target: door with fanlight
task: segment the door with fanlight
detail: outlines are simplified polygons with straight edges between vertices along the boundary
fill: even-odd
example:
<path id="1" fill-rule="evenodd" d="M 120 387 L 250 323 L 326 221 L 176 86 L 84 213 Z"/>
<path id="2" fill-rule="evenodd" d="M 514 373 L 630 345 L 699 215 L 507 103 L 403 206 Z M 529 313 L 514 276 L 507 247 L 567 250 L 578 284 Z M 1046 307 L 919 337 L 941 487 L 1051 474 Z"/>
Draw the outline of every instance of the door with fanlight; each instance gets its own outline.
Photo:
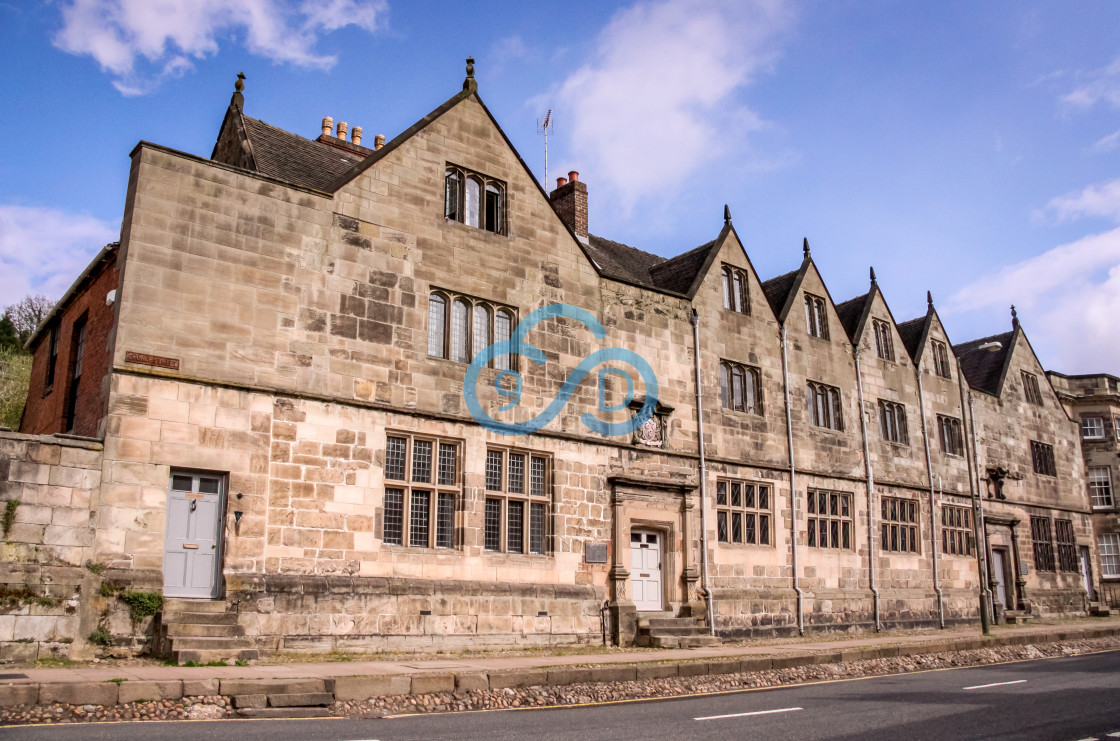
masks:
<path id="1" fill-rule="evenodd" d="M 169 488 L 163 565 L 165 597 L 213 599 L 220 595 L 221 544 L 221 527 L 225 488 L 225 477 L 217 474 L 180 471 L 173 471 Z"/>

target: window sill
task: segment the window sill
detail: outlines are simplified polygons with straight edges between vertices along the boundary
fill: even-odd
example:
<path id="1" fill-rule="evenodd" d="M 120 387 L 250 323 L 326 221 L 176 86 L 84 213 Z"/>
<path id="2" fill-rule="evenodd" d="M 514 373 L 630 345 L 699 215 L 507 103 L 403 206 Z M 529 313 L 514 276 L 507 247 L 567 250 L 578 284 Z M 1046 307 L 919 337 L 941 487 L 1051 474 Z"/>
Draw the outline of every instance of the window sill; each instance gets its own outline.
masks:
<path id="1" fill-rule="evenodd" d="M 728 547 L 740 549 L 757 549 L 774 550 L 776 546 L 772 544 L 739 543 L 734 542 L 717 541 L 717 545 L 720 547 Z"/>
<path id="2" fill-rule="evenodd" d="M 470 230 L 472 233 L 481 234 L 504 239 L 508 238 L 508 230 L 504 232 L 496 232 L 485 229 L 481 227 L 472 226 L 463 222 L 445 217 L 445 223 Z"/>
<path id="3" fill-rule="evenodd" d="M 552 560 L 554 555 L 549 553 L 541 554 L 513 553 L 488 550 L 483 549 L 481 555 L 487 557 L 503 557 L 513 559 L 526 559 L 534 561 L 548 560 Z"/>

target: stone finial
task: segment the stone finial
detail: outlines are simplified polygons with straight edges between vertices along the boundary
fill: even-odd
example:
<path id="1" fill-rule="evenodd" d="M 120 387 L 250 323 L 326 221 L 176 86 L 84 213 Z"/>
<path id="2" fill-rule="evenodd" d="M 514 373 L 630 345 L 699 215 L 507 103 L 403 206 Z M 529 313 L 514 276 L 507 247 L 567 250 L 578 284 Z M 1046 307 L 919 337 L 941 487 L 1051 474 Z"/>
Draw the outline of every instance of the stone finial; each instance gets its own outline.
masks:
<path id="1" fill-rule="evenodd" d="M 731 213 L 728 205 L 726 203 L 724 206 L 724 220 L 725 224 L 731 224 Z"/>
<path id="2" fill-rule="evenodd" d="M 351 131 L 351 139 L 352 143 L 356 145 L 360 145 L 362 139 L 363 131 L 362 126 L 355 126 Z"/>
<path id="3" fill-rule="evenodd" d="M 1014 330 L 1015 329 L 1019 328 L 1020 325 L 1015 306 L 1011 305 L 1012 326 Z"/>
<path id="4" fill-rule="evenodd" d="M 382 134 L 376 134 L 374 140 L 375 144 L 374 149 L 378 149 L 382 148 L 385 144 L 385 136 Z"/>
<path id="5" fill-rule="evenodd" d="M 931 310 L 933 307 L 933 302 L 932 295 L 931 291 L 927 290 L 927 307 Z"/>
<path id="6" fill-rule="evenodd" d="M 477 89 L 477 83 L 474 77 L 474 57 L 467 57 L 466 62 L 466 77 L 463 84 L 463 90 L 468 90 L 474 93 Z"/>
<path id="7" fill-rule="evenodd" d="M 243 93 L 245 76 L 243 72 L 239 72 L 235 84 L 235 91 L 232 96 L 230 106 L 239 110 L 243 110 L 244 104 L 244 98 Z"/>
<path id="8" fill-rule="evenodd" d="M 811 252 L 809 244 L 807 237 L 803 239 L 803 254 L 805 259 L 811 259 Z"/>
<path id="9" fill-rule="evenodd" d="M 872 284 L 876 284 L 877 282 L 875 271 L 873 266 L 871 266 L 870 269 L 870 281 Z"/>
<path id="10" fill-rule="evenodd" d="M 323 136 L 331 136 L 334 125 L 334 121 L 332 116 L 323 116 L 321 127 Z"/>

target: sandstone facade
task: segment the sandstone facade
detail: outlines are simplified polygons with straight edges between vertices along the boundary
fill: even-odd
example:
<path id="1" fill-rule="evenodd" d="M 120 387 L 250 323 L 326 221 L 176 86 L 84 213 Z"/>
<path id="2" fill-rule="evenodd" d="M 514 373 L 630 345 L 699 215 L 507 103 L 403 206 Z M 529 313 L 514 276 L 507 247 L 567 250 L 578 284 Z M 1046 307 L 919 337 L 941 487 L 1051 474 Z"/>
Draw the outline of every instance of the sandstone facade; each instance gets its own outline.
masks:
<path id="1" fill-rule="evenodd" d="M 800 268 L 770 281 L 759 278 L 728 217 L 714 240 L 669 261 L 586 233 L 587 189 L 568 183 L 553 205 L 511 146 L 468 79 L 462 92 L 380 149 L 301 139 L 244 116 L 242 94 L 235 93 L 211 160 L 142 142 L 134 151 L 119 254 L 120 275 L 98 449 L 66 503 L 50 504 L 10 537 L 21 555 L 4 570 L 103 564 L 116 578 L 176 590 L 208 587 L 170 585 L 170 558 L 213 559 L 213 590 L 262 650 L 335 650 L 443 646 L 632 641 L 642 613 L 698 616 L 722 636 L 951 623 L 976 619 L 979 583 L 972 514 L 978 488 L 984 495 L 993 546 L 1003 554 L 1006 612 L 1082 614 L 1089 600 L 1079 574 L 1032 561 L 1031 517 L 1070 521 L 1077 547 L 1094 545 L 1076 424 L 1062 408 L 1019 327 L 1001 336 L 995 384 L 968 345 L 953 350 L 934 308 L 911 322 L 896 323 L 873 278 L 869 294 L 836 305 L 805 246 Z M 495 420 L 527 423 L 546 413 L 579 363 L 605 347 L 636 351 L 657 376 L 657 402 L 650 422 L 631 435 L 594 433 L 587 419 L 625 422 L 653 393 L 637 376 L 630 393 L 617 358 L 587 374 L 555 416 L 530 435 L 510 435 L 478 423 L 467 407 L 470 392 Z M 584 310 L 603 330 L 567 315 L 544 320 L 527 334 L 509 372 L 486 366 L 472 390 L 453 347 L 500 340 L 499 311 L 520 319 L 557 303 Z M 452 172 L 481 181 L 487 211 L 478 226 L 455 217 Z M 37 476 L 29 495 L 20 452 L 3 491 L 25 514 L 58 469 Z M 81 537 L 48 536 L 54 507 L 79 510 Z M 747 405 L 720 380 L 733 369 L 758 380 Z M 1031 440 L 1052 447 L 1056 475 L 1035 473 Z M 1040 378 L 1041 404 L 1024 401 L 1017 382 L 1024 369 Z M 181 531 L 183 521 L 213 503 L 215 529 Z M 657 567 L 636 568 L 639 538 L 656 537 Z M 302 159 L 266 159 L 277 136 Z M 810 411 L 819 390 L 836 392 L 827 411 Z M 942 442 L 942 419 L 954 420 L 959 442 Z M 901 431 L 885 432 L 884 408 L 903 420 Z M 820 300 L 815 317 L 804 309 L 806 296 Z M 32 445 L 22 436 L 5 436 L 4 445 Z M 527 344 L 540 349 L 544 363 L 530 361 Z M 742 293 L 729 300 L 724 275 Z M 456 301 L 471 308 L 458 325 Z"/>

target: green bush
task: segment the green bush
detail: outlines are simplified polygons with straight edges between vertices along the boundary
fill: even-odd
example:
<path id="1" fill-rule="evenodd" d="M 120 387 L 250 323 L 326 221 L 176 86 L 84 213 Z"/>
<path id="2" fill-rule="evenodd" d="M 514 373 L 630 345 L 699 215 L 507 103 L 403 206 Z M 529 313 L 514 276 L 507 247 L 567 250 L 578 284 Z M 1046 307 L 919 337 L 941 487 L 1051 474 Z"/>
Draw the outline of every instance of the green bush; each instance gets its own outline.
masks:
<path id="1" fill-rule="evenodd" d="M 162 594 L 155 592 L 126 592 L 118 595 L 119 599 L 128 604 L 130 611 L 130 617 L 133 622 L 138 622 L 144 618 L 154 615 L 162 609 L 164 599 Z"/>
<path id="2" fill-rule="evenodd" d="M 111 646 L 112 641 L 110 632 L 106 626 L 100 626 L 89 635 L 88 639 L 91 644 L 108 647 Z"/>

